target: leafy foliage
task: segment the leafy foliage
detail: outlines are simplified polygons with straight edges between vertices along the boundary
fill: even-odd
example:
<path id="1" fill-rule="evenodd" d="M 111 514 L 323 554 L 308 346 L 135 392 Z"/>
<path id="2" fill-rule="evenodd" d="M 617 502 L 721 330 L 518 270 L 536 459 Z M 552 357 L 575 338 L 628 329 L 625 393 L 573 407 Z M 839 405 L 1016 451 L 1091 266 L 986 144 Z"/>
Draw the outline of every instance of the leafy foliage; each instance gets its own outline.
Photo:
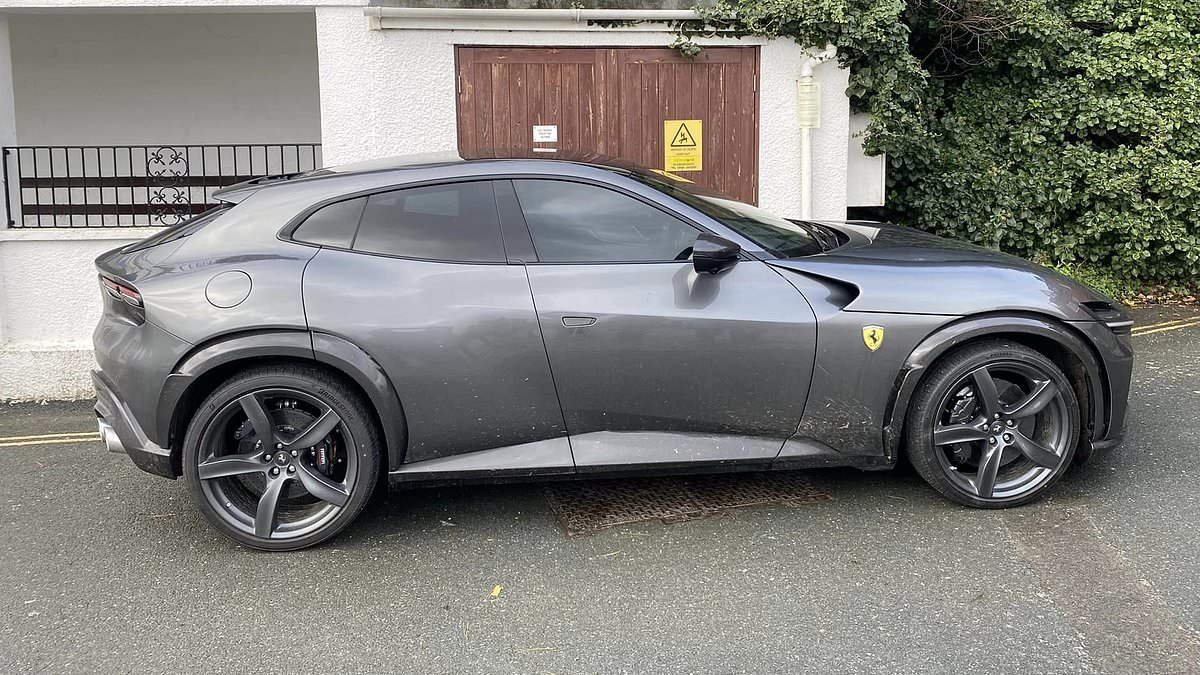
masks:
<path id="1" fill-rule="evenodd" d="M 856 108 L 870 112 L 875 118 L 866 138 L 869 150 L 888 153 L 889 165 L 888 219 L 1060 265 L 1103 269 L 1111 278 L 1195 285 L 1200 280 L 1200 3 L 1190 0 L 876 0 L 723 0 L 705 10 L 711 24 L 725 24 L 747 34 L 794 37 L 801 44 L 838 46 L 841 63 L 851 69 L 849 93 Z"/>

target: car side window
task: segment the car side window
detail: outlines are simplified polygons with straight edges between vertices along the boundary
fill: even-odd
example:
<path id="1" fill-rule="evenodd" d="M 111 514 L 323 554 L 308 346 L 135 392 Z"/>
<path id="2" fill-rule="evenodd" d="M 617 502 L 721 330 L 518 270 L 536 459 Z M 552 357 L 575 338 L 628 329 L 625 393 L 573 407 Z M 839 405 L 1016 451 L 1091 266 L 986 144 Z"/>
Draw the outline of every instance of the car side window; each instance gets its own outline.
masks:
<path id="1" fill-rule="evenodd" d="M 490 181 L 475 181 L 397 190 L 369 195 L 353 247 L 359 251 L 433 260 L 471 262 L 506 262 L 493 187 Z"/>
<path id="2" fill-rule="evenodd" d="M 318 245 L 345 248 L 350 248 L 366 201 L 365 196 L 327 205 L 312 213 L 291 235 L 294 240 Z"/>
<path id="3" fill-rule="evenodd" d="M 566 181 L 531 179 L 512 181 L 540 261 L 547 262 L 648 262 L 682 260 L 687 258 L 699 232 L 695 227 L 665 212 L 619 192 L 596 186 Z"/>

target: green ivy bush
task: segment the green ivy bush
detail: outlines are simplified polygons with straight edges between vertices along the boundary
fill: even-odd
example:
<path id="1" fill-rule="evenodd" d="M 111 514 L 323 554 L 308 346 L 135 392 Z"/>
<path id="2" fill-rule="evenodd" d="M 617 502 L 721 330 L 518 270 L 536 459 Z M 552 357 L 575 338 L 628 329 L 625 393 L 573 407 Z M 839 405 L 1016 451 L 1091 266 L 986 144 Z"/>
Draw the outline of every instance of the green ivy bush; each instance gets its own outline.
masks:
<path id="1" fill-rule="evenodd" d="M 704 9 L 710 25 L 721 24 L 747 34 L 793 37 L 803 45 L 837 44 L 842 64 L 851 68 L 850 93 L 853 105 L 874 115 L 866 139 L 869 150 L 889 155 L 889 192 L 885 216 L 894 221 L 994 247 L 1069 269 L 1099 269 L 1109 278 L 1190 286 L 1200 283 L 1200 1 L 1187 0 L 723 0 Z"/>

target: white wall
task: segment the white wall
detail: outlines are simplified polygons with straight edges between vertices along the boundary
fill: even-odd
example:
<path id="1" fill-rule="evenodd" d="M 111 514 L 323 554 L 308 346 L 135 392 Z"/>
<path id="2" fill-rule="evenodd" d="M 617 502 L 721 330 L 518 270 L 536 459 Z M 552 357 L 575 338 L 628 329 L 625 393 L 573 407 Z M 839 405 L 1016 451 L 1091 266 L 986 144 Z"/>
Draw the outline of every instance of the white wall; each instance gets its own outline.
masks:
<path id="1" fill-rule="evenodd" d="M 92 391 L 89 373 L 94 363 L 91 348 L 91 332 L 99 319 L 101 298 L 93 259 L 103 252 L 147 235 L 146 230 L 107 228 L 84 231 L 0 229 L 0 355 L 0 400 L 41 398 L 62 399 L 90 396 Z"/>
<path id="2" fill-rule="evenodd" d="M 0 14 L 0 146 L 6 146 L 14 144 L 16 139 L 15 130 L 15 109 L 13 99 L 13 76 L 11 58 L 9 22 L 7 15 Z"/>
<path id="3" fill-rule="evenodd" d="M 361 6 L 318 7 L 313 13 L 93 14 L 8 14 L 12 52 L 17 144 L 265 143 L 322 140 L 327 164 L 456 147 L 454 44 L 601 46 L 670 45 L 671 33 L 623 31 L 567 32 L 448 30 L 370 30 Z M 90 396 L 91 332 L 99 316 L 100 297 L 92 261 L 99 253 L 145 235 L 148 231 L 114 228 L 78 230 L 0 230 L 0 400 Z M 799 212 L 799 132 L 795 122 L 795 81 L 803 49 L 791 42 L 744 39 L 737 43 L 762 45 L 760 132 L 760 202 L 788 216 Z M 846 72 L 827 62 L 816 70 L 823 87 L 822 127 L 815 131 L 814 210 L 817 217 L 845 217 L 848 122 Z M 65 7 L 89 5 L 88 0 L 0 0 L 0 8 L 22 4 Z M 217 0 L 157 0 L 162 5 L 218 5 Z M 714 38 L 706 44 L 727 46 L 735 41 Z M 294 0 L 260 0 L 288 4 Z"/>
<path id="4" fill-rule="evenodd" d="M 576 46 L 668 46 L 674 38 L 674 33 L 621 31 L 559 32 L 522 31 L 520 22 L 512 23 L 512 31 L 446 30 L 370 30 L 360 7 L 320 7 L 316 9 L 321 92 L 322 141 L 325 163 L 330 165 L 381 156 L 453 150 L 457 148 L 454 46 L 458 44 Z M 786 216 L 799 213 L 799 132 L 796 122 L 796 76 L 804 50 L 790 40 L 714 39 L 701 42 L 712 45 L 761 44 L 759 203 Z M 827 63 L 815 71 L 823 86 L 822 127 L 814 132 L 814 215 L 824 218 L 845 218 L 846 172 L 849 105 L 845 92 L 848 73 Z"/>
<path id="5" fill-rule="evenodd" d="M 886 155 L 867 156 L 863 151 L 863 135 L 871 120 L 870 114 L 858 113 L 850 117 L 850 130 L 847 181 L 847 198 L 848 206 L 865 207 L 884 206 L 886 191 Z"/>
<path id="6" fill-rule="evenodd" d="M 257 143 L 311 142 L 320 140 L 319 95 L 314 17 L 311 13 L 278 12 L 261 14 L 10 14 L 17 140 L 22 145 L 50 144 Z"/>
<path id="7" fill-rule="evenodd" d="M 0 39 L 0 136 L 5 106 L 14 103 L 16 144 L 286 143 L 321 140 L 314 15 L 308 12 L 169 14 L 6 14 L 11 44 L 13 96 L 4 96 L 4 64 L 11 54 Z M 91 333 L 100 315 L 100 296 L 93 259 L 104 251 L 146 236 L 151 230 L 118 228 L 61 230 L 0 229 L 0 400 L 90 397 Z"/>

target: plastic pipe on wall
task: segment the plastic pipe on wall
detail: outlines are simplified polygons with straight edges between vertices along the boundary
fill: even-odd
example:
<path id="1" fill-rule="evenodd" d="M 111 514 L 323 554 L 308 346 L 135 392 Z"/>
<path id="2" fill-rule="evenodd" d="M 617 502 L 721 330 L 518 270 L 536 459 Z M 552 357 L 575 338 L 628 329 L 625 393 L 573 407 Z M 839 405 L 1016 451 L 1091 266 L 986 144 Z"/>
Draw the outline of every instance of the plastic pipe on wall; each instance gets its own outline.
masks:
<path id="1" fill-rule="evenodd" d="M 814 87 L 814 68 L 821 63 L 836 57 L 837 51 L 835 45 L 829 44 L 822 50 L 811 54 L 801 62 L 797 84 L 797 97 L 806 95 L 815 96 L 816 100 L 808 103 L 818 108 L 816 115 L 807 118 L 802 114 L 806 109 L 805 102 L 798 100 L 798 121 L 800 128 L 800 187 L 801 193 L 800 218 L 806 220 L 812 218 L 812 169 L 813 165 L 812 136 L 813 129 L 819 126 L 819 90 Z"/>

